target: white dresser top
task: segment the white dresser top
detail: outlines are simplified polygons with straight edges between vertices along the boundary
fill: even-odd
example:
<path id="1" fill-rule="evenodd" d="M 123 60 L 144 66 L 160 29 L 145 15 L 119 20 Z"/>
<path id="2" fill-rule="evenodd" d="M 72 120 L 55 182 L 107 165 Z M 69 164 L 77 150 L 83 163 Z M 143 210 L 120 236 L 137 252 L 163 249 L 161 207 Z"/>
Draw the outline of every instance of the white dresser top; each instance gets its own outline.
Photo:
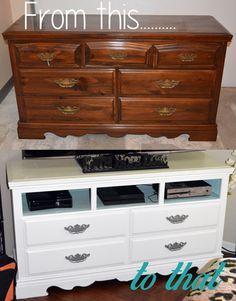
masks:
<path id="1" fill-rule="evenodd" d="M 84 174 L 79 165 L 74 159 L 36 159 L 13 161 L 9 161 L 7 165 L 7 174 L 9 186 L 11 188 L 24 185 L 29 185 L 40 181 L 41 185 L 45 180 L 45 183 L 54 182 L 59 180 L 70 181 L 74 181 L 74 180 L 82 182 L 93 180 L 108 180 L 108 176 L 113 179 L 123 177 L 123 178 L 134 177 L 141 178 L 148 175 L 153 176 L 154 174 L 163 176 L 172 174 L 178 174 L 181 170 L 181 174 L 186 173 L 196 174 L 207 170 L 211 172 L 214 168 L 214 173 L 223 172 L 230 174 L 233 170 L 232 168 L 214 159 L 207 152 L 201 151 L 196 152 L 178 153 L 168 154 L 169 169 L 158 169 L 142 170 L 110 172 L 90 173 Z"/>

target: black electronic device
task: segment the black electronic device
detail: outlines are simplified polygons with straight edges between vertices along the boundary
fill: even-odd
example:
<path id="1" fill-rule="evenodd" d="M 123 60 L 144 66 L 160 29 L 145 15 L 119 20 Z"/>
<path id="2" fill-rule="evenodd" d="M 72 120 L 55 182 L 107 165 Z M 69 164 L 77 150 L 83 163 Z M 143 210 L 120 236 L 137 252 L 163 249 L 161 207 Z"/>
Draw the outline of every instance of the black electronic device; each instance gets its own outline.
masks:
<path id="1" fill-rule="evenodd" d="M 27 193 L 26 196 L 27 201 L 30 212 L 31 211 L 46 209 L 59 208 L 72 208 L 72 197 L 69 191 L 68 190 L 65 190 L 61 191 L 53 191 L 45 192 Z"/>
<path id="2" fill-rule="evenodd" d="M 141 203 L 145 202 L 144 195 L 142 191 L 136 186 L 134 185 L 130 185 L 132 186 L 121 186 L 113 187 L 99 188 L 97 189 L 97 193 L 104 205 L 115 205 L 124 204 Z"/>

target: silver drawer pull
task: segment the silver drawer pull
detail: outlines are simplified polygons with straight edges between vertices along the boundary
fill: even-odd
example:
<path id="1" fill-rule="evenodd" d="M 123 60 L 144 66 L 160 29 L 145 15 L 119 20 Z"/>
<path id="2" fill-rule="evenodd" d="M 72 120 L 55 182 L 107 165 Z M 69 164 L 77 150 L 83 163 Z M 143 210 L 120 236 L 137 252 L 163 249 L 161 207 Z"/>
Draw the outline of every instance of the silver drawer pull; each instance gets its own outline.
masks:
<path id="1" fill-rule="evenodd" d="M 184 222 L 189 216 L 190 215 L 186 215 L 182 214 L 184 215 L 179 215 L 167 217 L 166 218 L 170 223 L 175 224 L 179 224 Z"/>
<path id="2" fill-rule="evenodd" d="M 71 234 L 80 234 L 85 232 L 90 226 L 89 224 L 85 225 L 87 224 L 83 224 L 81 225 L 77 224 L 73 226 L 71 225 L 67 227 L 65 227 L 63 228 Z"/>
<path id="3" fill-rule="evenodd" d="M 175 243 L 171 244 L 173 243 L 168 243 L 170 244 L 166 245 L 165 246 L 168 250 L 172 252 L 181 250 L 187 243 L 188 242 L 179 242 L 181 243 L 176 242 Z"/>
<path id="4" fill-rule="evenodd" d="M 80 263 L 85 261 L 90 255 L 90 253 L 87 254 L 85 253 L 81 254 L 77 254 L 73 255 L 65 256 L 65 259 L 71 262 L 72 263 Z"/>

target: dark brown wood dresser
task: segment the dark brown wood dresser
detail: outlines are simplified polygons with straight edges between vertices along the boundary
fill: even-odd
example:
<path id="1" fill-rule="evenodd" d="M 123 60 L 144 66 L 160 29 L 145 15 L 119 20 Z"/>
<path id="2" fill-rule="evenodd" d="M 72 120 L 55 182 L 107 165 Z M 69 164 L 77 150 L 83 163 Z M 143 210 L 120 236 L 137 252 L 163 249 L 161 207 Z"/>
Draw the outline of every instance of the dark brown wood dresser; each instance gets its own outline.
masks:
<path id="1" fill-rule="evenodd" d="M 86 30 L 80 26 L 73 28 L 73 15 L 69 21 L 72 27 L 54 30 L 48 15 L 40 31 L 37 17 L 28 18 L 28 29 L 25 31 L 25 21 L 23 16 L 2 35 L 8 40 L 13 71 L 19 114 L 18 132 L 19 138 L 44 138 L 45 133 L 50 132 L 60 136 L 92 134 L 106 134 L 117 137 L 129 134 L 147 134 L 154 137 L 162 136 L 175 137 L 181 134 L 189 134 L 191 140 L 216 140 L 217 134 L 216 117 L 227 45 L 233 36 L 211 16 L 135 16 L 139 23 L 139 29 L 119 29 L 118 18 L 114 15 L 111 29 L 100 29 L 100 16 L 91 15 L 86 18 Z"/>

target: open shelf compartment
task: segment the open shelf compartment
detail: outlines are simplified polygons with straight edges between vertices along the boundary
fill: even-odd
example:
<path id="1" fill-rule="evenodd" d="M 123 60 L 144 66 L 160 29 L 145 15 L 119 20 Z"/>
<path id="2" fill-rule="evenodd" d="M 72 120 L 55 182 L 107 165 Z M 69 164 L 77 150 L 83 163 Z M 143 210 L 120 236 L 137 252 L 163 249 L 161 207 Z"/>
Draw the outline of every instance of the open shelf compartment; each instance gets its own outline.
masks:
<path id="1" fill-rule="evenodd" d="M 98 188 L 97 195 L 97 209 L 121 208 L 133 206 L 155 205 L 159 203 L 159 183 L 154 185 L 158 188 L 154 189 L 152 184 L 141 184 L 139 185 L 135 185 L 117 186 L 101 188 Z M 107 200 L 106 202 L 102 201 L 101 196 L 100 192 L 99 194 L 99 189 L 102 189 L 105 194 L 109 194 L 111 188 L 115 188 L 119 187 L 118 191 L 124 187 L 126 192 L 126 189 L 130 186 L 134 186 L 138 188 L 141 192 L 143 195 L 143 201 L 140 202 L 139 200 L 135 201 L 135 198 L 129 201 L 129 197 L 125 199 L 125 196 L 122 197 L 122 201 L 116 201 L 114 203 L 114 198 L 106 198 Z"/>
<path id="2" fill-rule="evenodd" d="M 221 179 L 209 179 L 205 180 L 204 178 L 204 182 L 205 182 L 211 186 L 211 191 L 209 195 L 208 195 L 181 197 L 181 193 L 179 197 L 168 198 L 167 199 L 166 194 L 165 192 L 164 203 L 167 204 L 178 203 L 182 202 L 186 203 L 186 202 L 205 201 L 215 200 L 220 198 L 221 192 Z M 170 183 L 178 183 L 183 181 L 174 181 L 176 182 L 167 182 Z M 194 182 L 196 181 L 185 181 L 183 182 L 189 183 Z M 166 182 L 165 186 L 167 184 Z"/>
<path id="3" fill-rule="evenodd" d="M 23 211 L 23 215 L 27 216 L 36 215 L 59 214 L 57 213 L 70 213 L 84 211 L 90 211 L 91 209 L 91 189 L 76 189 L 72 190 L 69 190 L 70 193 L 72 197 L 72 207 L 70 208 L 54 208 L 48 209 L 36 210 L 32 211 L 30 210 L 27 202 L 26 193 L 23 193 L 22 195 Z"/>

